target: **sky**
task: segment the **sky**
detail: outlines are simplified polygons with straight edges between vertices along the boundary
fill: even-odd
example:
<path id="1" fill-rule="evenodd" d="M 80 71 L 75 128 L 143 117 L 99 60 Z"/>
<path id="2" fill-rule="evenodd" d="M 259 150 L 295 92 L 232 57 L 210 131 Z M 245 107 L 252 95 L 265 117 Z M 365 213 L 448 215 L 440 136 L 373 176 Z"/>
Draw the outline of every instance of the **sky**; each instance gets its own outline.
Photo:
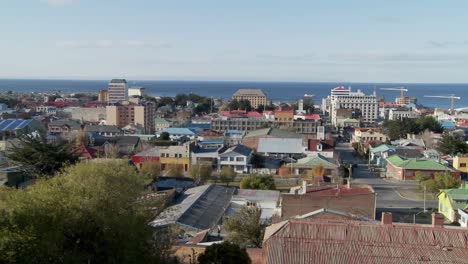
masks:
<path id="1" fill-rule="evenodd" d="M 270 81 L 377 82 L 468 83 L 468 1 L 464 0 L 276 0 L 184 0 L 0 0 L 0 78 L 83 79 L 100 79 L 123 78 L 138 80 L 207 80 Z"/>

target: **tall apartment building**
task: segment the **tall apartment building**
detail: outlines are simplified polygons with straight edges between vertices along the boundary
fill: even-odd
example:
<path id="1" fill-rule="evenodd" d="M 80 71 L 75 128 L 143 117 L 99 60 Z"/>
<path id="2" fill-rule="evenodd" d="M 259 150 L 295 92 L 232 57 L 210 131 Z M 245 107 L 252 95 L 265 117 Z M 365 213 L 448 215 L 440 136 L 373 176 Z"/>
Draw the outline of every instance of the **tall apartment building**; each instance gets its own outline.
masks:
<path id="1" fill-rule="evenodd" d="M 344 86 L 340 86 L 332 89 L 331 90 L 331 95 L 327 97 L 322 99 L 322 105 L 321 107 L 323 112 L 330 112 L 331 100 L 337 96 L 347 96 L 351 94 L 351 89 L 350 87 L 346 88 Z"/>
<path id="2" fill-rule="evenodd" d="M 107 125 L 114 125 L 120 128 L 124 127 L 130 124 L 142 127 L 145 134 L 150 134 L 154 133 L 155 108 L 155 104 L 151 102 L 146 102 L 139 104 L 132 104 L 128 102 L 125 102 L 121 104 L 108 105 L 106 108 L 106 120 Z"/>
<path id="3" fill-rule="evenodd" d="M 264 92 L 260 89 L 240 89 L 233 95 L 232 99 L 241 100 L 248 100 L 253 108 L 258 108 L 259 105 L 263 105 L 263 106 L 267 105 L 267 98 Z"/>
<path id="4" fill-rule="evenodd" d="M 125 79 L 114 79 L 112 80 L 111 80 L 108 86 L 108 103 L 110 104 L 114 104 L 120 102 L 126 101 L 127 99 L 127 90 L 128 88 L 127 83 Z"/>
<path id="5" fill-rule="evenodd" d="M 375 93 L 371 95 L 367 95 L 359 90 L 356 92 L 351 92 L 347 95 L 336 95 L 331 97 L 330 104 L 330 112 L 332 124 L 336 126 L 336 114 L 338 109 L 360 109 L 362 116 L 362 121 L 366 123 L 375 123 L 378 117 L 378 105 L 377 98 Z"/>

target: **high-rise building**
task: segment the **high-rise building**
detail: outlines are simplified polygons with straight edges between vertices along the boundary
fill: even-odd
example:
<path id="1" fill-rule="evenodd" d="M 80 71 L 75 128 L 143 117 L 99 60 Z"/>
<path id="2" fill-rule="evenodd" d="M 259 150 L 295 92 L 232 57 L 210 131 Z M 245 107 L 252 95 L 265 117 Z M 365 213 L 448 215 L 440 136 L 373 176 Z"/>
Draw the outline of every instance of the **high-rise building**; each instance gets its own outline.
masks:
<path id="1" fill-rule="evenodd" d="M 132 104 L 128 102 L 124 102 L 120 104 L 107 105 L 106 109 L 107 125 L 115 125 L 122 128 L 130 124 L 142 127 L 145 134 L 150 134 L 154 133 L 155 108 L 155 104 L 151 102 L 146 102 L 138 104 Z"/>
<path id="2" fill-rule="evenodd" d="M 336 125 L 337 109 L 359 109 L 361 113 L 361 117 L 363 122 L 368 123 L 375 123 L 378 117 L 378 105 L 377 98 L 375 93 L 371 95 L 367 95 L 359 90 L 357 92 L 353 92 L 349 91 L 349 94 L 345 95 L 335 95 L 330 98 L 330 106 L 331 120 L 333 125 Z"/>
<path id="3" fill-rule="evenodd" d="M 234 99 L 238 101 L 241 100 L 248 100 L 250 103 L 252 107 L 256 109 L 260 105 L 266 106 L 267 104 L 267 98 L 264 92 L 260 89 L 240 89 L 233 95 L 232 99 L 234 100 Z"/>
<path id="4" fill-rule="evenodd" d="M 98 94 L 98 101 L 101 103 L 107 103 L 109 101 L 109 97 L 108 90 L 100 90 Z"/>
<path id="5" fill-rule="evenodd" d="M 126 101 L 127 99 L 127 90 L 128 88 L 127 83 L 125 79 L 112 79 L 109 84 L 108 87 L 108 103 L 110 104 L 114 104 L 120 102 Z"/>

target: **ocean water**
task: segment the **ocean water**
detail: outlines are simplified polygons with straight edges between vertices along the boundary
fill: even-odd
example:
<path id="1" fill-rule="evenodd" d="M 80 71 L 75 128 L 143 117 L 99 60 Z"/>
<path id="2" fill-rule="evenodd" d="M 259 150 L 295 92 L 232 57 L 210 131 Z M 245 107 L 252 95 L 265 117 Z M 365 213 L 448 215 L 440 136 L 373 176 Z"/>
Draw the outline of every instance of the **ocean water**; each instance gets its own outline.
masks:
<path id="1" fill-rule="evenodd" d="M 315 104 L 319 104 L 322 98 L 330 94 L 331 89 L 338 86 L 351 86 L 354 92 L 359 89 L 366 93 L 371 93 L 375 90 L 378 96 L 384 96 L 386 101 L 393 101 L 395 97 L 400 95 L 400 91 L 392 91 L 380 90 L 379 88 L 399 87 L 403 86 L 410 91 L 406 95 L 418 98 L 418 103 L 430 107 L 450 108 L 450 99 L 432 98 L 423 97 L 426 95 L 455 95 L 461 97 L 461 100 L 456 100 L 455 107 L 468 107 L 468 84 L 433 84 L 413 83 L 409 84 L 401 83 L 365 83 L 301 82 L 256 82 L 224 81 L 148 81 L 128 80 L 130 85 L 142 86 L 146 88 L 146 93 L 155 96 L 173 96 L 180 93 L 194 93 L 205 96 L 209 96 L 225 98 L 230 98 L 237 89 L 244 88 L 258 88 L 263 90 L 267 94 L 268 100 L 278 100 L 291 101 L 303 98 L 304 94 L 314 94 L 313 100 Z M 0 91 L 37 92 L 57 92 L 59 91 L 71 93 L 90 92 L 97 92 L 101 89 L 106 89 L 108 80 L 40 80 L 0 79 Z"/>

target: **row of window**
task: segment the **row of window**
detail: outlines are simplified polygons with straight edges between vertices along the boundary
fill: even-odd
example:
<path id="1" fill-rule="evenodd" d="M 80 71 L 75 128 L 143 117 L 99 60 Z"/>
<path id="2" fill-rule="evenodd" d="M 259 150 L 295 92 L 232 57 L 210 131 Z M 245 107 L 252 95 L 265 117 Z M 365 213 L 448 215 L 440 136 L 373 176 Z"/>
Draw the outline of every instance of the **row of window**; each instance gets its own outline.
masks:
<path id="1" fill-rule="evenodd" d="M 234 161 L 241 162 L 245 161 L 245 158 L 243 157 L 221 157 L 220 160 L 223 161 L 229 161 L 233 162 Z"/>

